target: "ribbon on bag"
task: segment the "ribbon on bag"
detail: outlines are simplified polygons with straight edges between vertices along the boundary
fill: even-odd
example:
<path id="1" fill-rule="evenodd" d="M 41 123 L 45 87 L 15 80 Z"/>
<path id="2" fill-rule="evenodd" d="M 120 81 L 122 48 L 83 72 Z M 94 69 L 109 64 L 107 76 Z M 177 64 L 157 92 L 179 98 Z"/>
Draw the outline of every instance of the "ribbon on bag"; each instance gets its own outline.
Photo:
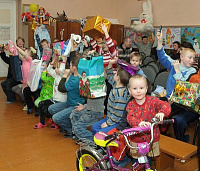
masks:
<path id="1" fill-rule="evenodd" d="M 129 64 L 122 61 L 123 60 L 118 59 L 117 63 L 118 63 L 120 67 L 129 73 L 133 76 L 134 76 L 139 69 L 139 68 L 133 66 Z"/>

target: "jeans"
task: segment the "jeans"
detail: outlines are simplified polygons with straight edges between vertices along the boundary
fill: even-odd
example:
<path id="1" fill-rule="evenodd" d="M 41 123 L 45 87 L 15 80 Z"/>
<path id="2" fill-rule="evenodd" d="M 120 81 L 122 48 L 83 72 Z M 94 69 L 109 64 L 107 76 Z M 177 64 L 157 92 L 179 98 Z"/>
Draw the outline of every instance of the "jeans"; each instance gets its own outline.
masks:
<path id="1" fill-rule="evenodd" d="M 92 130 L 93 134 L 97 134 L 95 133 L 102 131 L 100 132 L 105 132 L 106 133 L 115 128 L 117 128 L 115 127 L 119 124 L 113 124 L 115 125 L 104 127 L 106 128 L 101 128 L 101 125 L 105 122 L 107 121 L 107 117 L 97 122 L 92 125 Z"/>
<path id="2" fill-rule="evenodd" d="M 49 106 L 48 110 L 49 112 L 52 116 L 53 121 L 57 124 L 63 129 L 67 131 L 68 133 L 72 133 L 72 127 L 70 117 L 71 112 L 74 110 L 74 106 L 71 106 L 69 105 L 65 102 L 60 102 L 55 104 L 54 104 L 50 106 Z"/>
<path id="3" fill-rule="evenodd" d="M 181 112 L 177 115 L 174 116 L 175 121 L 174 124 L 174 130 L 176 137 L 176 139 L 183 141 L 184 136 L 185 132 L 186 129 L 189 123 L 194 121 L 198 119 L 199 117 L 199 115 L 193 112 L 185 110 L 181 110 Z"/>
<path id="4" fill-rule="evenodd" d="M 73 130 L 75 135 L 81 140 L 88 139 L 92 141 L 93 141 L 93 134 L 92 132 L 88 130 L 88 127 L 92 125 L 94 123 L 98 121 L 103 118 L 104 114 L 102 113 L 88 110 L 85 108 L 84 110 L 77 112 L 80 114 L 79 117 L 79 118 L 75 116 L 78 120 L 74 122 L 75 121 L 71 121 L 73 122 Z"/>
<path id="5" fill-rule="evenodd" d="M 16 101 L 16 96 L 14 92 L 12 91 L 12 87 L 16 86 L 18 83 L 19 82 L 16 82 L 13 78 L 9 78 L 9 79 L 4 80 L 6 81 L 1 82 L 1 86 L 7 98 L 7 101 L 14 102 Z"/>

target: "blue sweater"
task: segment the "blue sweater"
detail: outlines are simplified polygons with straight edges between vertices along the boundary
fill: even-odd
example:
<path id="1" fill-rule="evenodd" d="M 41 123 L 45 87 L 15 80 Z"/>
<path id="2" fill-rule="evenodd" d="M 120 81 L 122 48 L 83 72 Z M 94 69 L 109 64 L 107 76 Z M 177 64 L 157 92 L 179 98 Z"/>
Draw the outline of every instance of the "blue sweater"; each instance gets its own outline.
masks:
<path id="1" fill-rule="evenodd" d="M 113 88 L 110 92 L 108 99 L 107 110 L 107 118 L 106 122 L 108 126 L 111 126 L 119 123 L 121 120 L 123 113 L 125 107 L 127 102 L 128 102 L 129 97 L 129 93 L 127 87 L 122 87 L 116 88 L 115 85 L 113 73 L 113 71 L 112 69 L 108 69 L 107 72 L 107 77 L 108 81 L 113 87 Z"/>
<path id="2" fill-rule="evenodd" d="M 196 72 L 196 69 L 192 67 L 187 67 L 180 64 L 179 67 L 180 72 L 176 73 L 173 65 L 174 61 L 171 57 L 167 55 L 162 47 L 160 50 L 157 50 L 157 54 L 160 61 L 164 67 L 170 71 L 170 73 L 167 80 L 167 84 L 166 87 L 167 93 L 166 97 L 169 98 L 171 94 L 172 93 L 176 83 L 176 80 L 185 81 L 189 78 L 190 75 Z"/>
<path id="3" fill-rule="evenodd" d="M 80 77 L 71 75 L 68 80 L 65 84 L 65 87 L 67 91 L 67 104 L 73 106 L 78 106 L 78 103 L 84 104 L 85 101 L 84 100 L 81 96 L 80 98 L 79 82 L 79 78 Z"/>

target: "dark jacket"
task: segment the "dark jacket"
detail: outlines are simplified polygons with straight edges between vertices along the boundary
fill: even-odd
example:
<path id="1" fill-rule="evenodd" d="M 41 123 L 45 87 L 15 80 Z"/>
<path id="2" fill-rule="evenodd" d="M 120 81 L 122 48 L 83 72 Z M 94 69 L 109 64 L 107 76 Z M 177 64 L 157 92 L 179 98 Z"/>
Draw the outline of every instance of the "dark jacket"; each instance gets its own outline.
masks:
<path id="1" fill-rule="evenodd" d="M 5 52 L 1 52 L 0 54 L 1 58 L 5 63 L 9 65 L 8 69 L 7 78 L 7 79 L 12 78 L 12 76 L 10 64 L 10 58 L 6 56 L 6 53 Z"/>

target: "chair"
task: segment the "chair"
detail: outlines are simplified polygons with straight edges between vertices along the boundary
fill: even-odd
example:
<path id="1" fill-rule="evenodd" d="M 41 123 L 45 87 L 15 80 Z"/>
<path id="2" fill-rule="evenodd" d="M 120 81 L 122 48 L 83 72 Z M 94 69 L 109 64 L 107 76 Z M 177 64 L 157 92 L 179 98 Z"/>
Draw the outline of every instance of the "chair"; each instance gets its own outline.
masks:
<path id="1" fill-rule="evenodd" d="M 151 86 L 154 82 L 156 76 L 156 72 L 155 71 L 152 67 L 148 66 L 144 68 L 142 68 L 142 69 L 144 73 L 147 77 L 147 78 L 151 84 Z"/>
<path id="2" fill-rule="evenodd" d="M 154 83 L 154 89 L 155 89 L 157 85 L 164 87 L 166 90 L 166 85 L 169 73 L 170 72 L 164 71 L 162 72 L 160 72 L 156 77 Z"/>
<path id="3" fill-rule="evenodd" d="M 146 66 L 149 66 L 153 68 L 155 71 L 157 75 L 159 73 L 159 69 L 157 64 L 155 62 L 151 62 Z"/>
<path id="4" fill-rule="evenodd" d="M 142 66 L 147 66 L 149 63 L 154 62 L 155 62 L 153 58 L 149 57 L 145 58 L 142 62 Z"/>

